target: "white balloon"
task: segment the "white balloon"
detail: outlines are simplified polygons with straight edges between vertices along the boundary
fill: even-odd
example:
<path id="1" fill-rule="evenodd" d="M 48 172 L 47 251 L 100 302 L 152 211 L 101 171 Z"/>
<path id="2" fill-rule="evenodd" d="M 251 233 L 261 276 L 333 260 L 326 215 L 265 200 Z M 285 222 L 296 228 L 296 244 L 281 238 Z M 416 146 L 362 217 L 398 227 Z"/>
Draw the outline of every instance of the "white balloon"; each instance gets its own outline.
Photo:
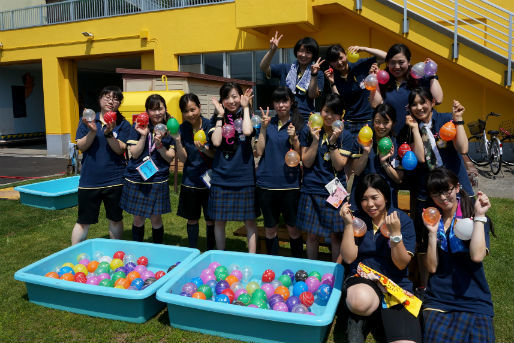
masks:
<path id="1" fill-rule="evenodd" d="M 455 235 L 460 239 L 465 241 L 466 240 L 470 240 L 473 232 L 473 220 L 470 218 L 464 218 L 459 220 L 455 223 L 454 230 Z"/>

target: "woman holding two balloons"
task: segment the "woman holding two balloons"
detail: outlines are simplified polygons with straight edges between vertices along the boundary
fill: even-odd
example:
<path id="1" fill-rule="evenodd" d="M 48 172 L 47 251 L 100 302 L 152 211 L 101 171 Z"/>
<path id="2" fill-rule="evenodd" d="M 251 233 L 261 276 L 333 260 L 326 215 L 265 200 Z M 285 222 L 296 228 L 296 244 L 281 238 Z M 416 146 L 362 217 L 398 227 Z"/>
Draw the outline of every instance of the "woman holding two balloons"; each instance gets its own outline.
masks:
<path id="1" fill-rule="evenodd" d="M 300 144 L 297 134 L 301 128 L 303 120 L 297 109 L 294 95 L 288 87 L 278 87 L 272 94 L 273 107 L 276 112 L 276 116 L 269 118 L 269 107 L 266 112 L 261 107 L 262 121 L 256 147 L 257 156 L 261 156 L 256 173 L 256 194 L 264 219 L 264 225 L 266 233 L 266 249 L 268 254 L 278 255 L 279 247 L 277 233 L 280 214 L 282 214 L 289 233 L 292 257 L 302 257 L 303 251 L 303 239 L 296 227 L 296 221 L 300 183 Z"/>

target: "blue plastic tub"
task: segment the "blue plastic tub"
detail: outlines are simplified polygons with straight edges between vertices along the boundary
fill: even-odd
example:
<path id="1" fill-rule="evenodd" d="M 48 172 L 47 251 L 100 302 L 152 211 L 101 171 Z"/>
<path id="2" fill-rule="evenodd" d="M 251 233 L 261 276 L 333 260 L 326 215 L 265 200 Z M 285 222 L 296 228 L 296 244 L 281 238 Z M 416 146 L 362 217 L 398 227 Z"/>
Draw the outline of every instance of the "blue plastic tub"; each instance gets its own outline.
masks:
<path id="1" fill-rule="evenodd" d="M 205 333 L 243 341 L 258 342 L 279 342 L 312 343 L 326 341 L 341 295 L 341 289 L 343 277 L 343 266 L 334 263 L 283 257 L 232 252 L 216 251 L 210 251 L 203 254 L 181 271 L 173 276 L 157 293 L 157 299 L 168 304 L 168 309 L 170 325 L 177 328 Z M 192 278 L 199 276 L 202 270 L 208 267 L 211 262 L 218 262 L 222 265 L 229 266 L 235 263 L 241 266 L 250 266 L 253 270 L 253 279 L 260 282 L 261 275 L 267 269 L 274 269 L 277 279 L 284 269 L 296 270 L 303 269 L 309 272 L 315 270 L 321 273 L 333 273 L 335 277 L 335 285 L 327 306 L 312 305 L 311 310 L 316 316 L 246 307 L 180 296 L 182 286 Z"/>
<path id="2" fill-rule="evenodd" d="M 29 206 L 54 210 L 76 206 L 78 201 L 77 196 L 79 180 L 80 176 L 75 176 L 64 178 L 46 181 L 15 187 L 14 189 L 20 193 L 20 199 L 21 203 Z"/>
<path id="3" fill-rule="evenodd" d="M 165 304 L 156 300 L 155 294 L 158 288 L 165 284 L 171 277 L 187 267 L 192 260 L 201 253 L 198 249 L 128 241 L 104 239 L 99 238 L 85 241 L 53 254 L 19 270 L 14 275 L 15 279 L 26 283 L 29 301 L 46 307 L 99 317 L 139 323 L 145 322 L 161 310 Z M 178 266 L 161 278 L 143 290 L 138 291 L 104 287 L 50 278 L 43 276 L 66 262 L 77 263 L 76 259 L 79 254 L 84 252 L 92 256 L 98 251 L 106 255 L 112 256 L 118 250 L 135 255 L 136 257 L 145 256 L 149 259 L 149 269 L 154 272 L 161 270 L 166 272 L 169 267 L 177 262 L 181 262 Z"/>

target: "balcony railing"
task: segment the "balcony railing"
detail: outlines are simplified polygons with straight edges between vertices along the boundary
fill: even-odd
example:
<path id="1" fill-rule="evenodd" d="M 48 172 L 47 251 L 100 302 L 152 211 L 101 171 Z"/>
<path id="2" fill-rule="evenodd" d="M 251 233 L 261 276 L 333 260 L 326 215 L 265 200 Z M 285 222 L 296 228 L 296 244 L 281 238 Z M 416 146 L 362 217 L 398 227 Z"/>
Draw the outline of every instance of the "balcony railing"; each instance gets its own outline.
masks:
<path id="1" fill-rule="evenodd" d="M 0 12 L 0 30 L 8 30 L 47 25 L 110 17 L 145 12 L 206 5 L 232 2 L 235 0 L 74 0 L 67 1 Z"/>

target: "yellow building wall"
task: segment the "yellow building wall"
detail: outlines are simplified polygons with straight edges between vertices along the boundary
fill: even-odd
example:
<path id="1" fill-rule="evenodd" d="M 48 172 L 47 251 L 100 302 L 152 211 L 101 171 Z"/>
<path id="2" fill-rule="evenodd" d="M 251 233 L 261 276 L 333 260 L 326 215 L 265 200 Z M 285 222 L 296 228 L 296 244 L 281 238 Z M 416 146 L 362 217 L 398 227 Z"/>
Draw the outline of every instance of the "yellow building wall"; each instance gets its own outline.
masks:
<path id="1" fill-rule="evenodd" d="M 280 47 L 292 47 L 299 38 L 308 35 L 314 37 L 321 46 L 340 42 L 343 46 L 355 45 L 370 46 L 387 50 L 393 43 L 400 42 L 407 44 L 412 50 L 414 63 L 430 57 L 439 64 L 439 75 L 446 97 L 439 110 L 448 111 L 453 97 L 461 100 L 467 108 L 466 122 L 475 120 L 486 112 L 496 111 L 514 119 L 514 87 L 507 89 L 502 86 L 506 66 L 461 44 L 459 60 L 451 61 L 451 39 L 411 19 L 409 36 L 401 35 L 401 14 L 375 1 L 365 1 L 363 11 L 355 12 L 353 0 L 286 0 L 282 1 L 264 0 L 237 0 L 233 3 L 170 10 L 1 32 L 3 48 L 0 52 L 0 64 L 24 63 L 42 60 L 44 84 L 45 115 L 47 132 L 51 134 L 63 134 L 70 133 L 73 138 L 77 125 L 76 113 L 78 109 L 75 60 L 86 58 L 140 53 L 143 69 L 166 70 L 178 70 L 178 56 L 184 54 L 269 49 L 269 37 L 277 30 L 284 34 Z M 94 34 L 93 39 L 87 39 L 80 34 L 85 30 Z"/>

